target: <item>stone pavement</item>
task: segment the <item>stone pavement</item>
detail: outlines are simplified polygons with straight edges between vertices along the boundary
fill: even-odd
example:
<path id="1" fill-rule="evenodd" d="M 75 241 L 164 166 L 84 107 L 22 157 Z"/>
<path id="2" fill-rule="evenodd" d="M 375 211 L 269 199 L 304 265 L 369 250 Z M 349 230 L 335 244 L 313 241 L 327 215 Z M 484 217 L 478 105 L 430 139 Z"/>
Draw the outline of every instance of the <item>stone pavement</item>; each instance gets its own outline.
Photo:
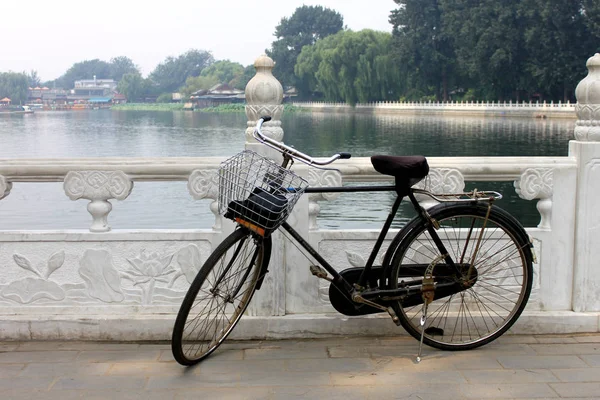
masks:
<path id="1" fill-rule="evenodd" d="M 505 336 L 493 343 L 480 349 L 464 352 L 444 352 L 424 347 L 424 360 L 419 364 L 413 363 L 419 343 L 407 336 L 370 338 L 346 337 L 308 340 L 227 342 L 211 357 L 197 366 L 185 369 L 173 361 L 168 343 L 150 344 L 80 342 L 0 342 L 0 399 L 160 399 L 289 399 L 294 398 L 317 399 L 520 399 L 589 398 L 600 399 L 600 335 L 522 336 Z"/>

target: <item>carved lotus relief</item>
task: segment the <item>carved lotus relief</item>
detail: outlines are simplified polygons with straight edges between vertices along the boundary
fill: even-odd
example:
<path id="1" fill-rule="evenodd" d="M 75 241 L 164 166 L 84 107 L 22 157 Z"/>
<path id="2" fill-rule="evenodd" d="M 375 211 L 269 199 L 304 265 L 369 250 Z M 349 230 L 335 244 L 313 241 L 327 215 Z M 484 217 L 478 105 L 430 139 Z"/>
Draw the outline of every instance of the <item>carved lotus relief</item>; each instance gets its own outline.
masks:
<path id="1" fill-rule="evenodd" d="M 4 286 L 0 285 L 0 301 L 22 304 L 36 303 L 41 304 L 69 303 L 90 304 L 102 303 L 107 304 L 179 304 L 187 289 L 196 276 L 202 264 L 202 258 L 199 246 L 190 244 L 174 252 L 148 252 L 144 250 L 124 257 L 114 256 L 109 250 L 99 249 L 89 249 L 75 262 L 77 266 L 76 270 L 82 281 L 78 282 L 58 283 L 50 279 L 54 272 L 65 265 L 65 251 L 60 251 L 53 254 L 47 259 L 36 263 L 24 255 L 14 253 L 13 258 L 16 265 L 29 274 L 36 275 L 15 280 Z"/>
<path id="2" fill-rule="evenodd" d="M 35 265 L 26 257 L 19 254 L 14 254 L 13 259 L 19 267 L 36 275 L 36 278 L 29 277 L 10 283 L 2 292 L 2 296 L 18 303 L 25 304 L 31 303 L 41 299 L 48 299 L 58 301 L 65 299 L 65 291 L 56 283 L 49 280 L 51 275 L 64 264 L 65 256 L 64 250 L 53 254 L 45 263 L 41 262 Z"/>

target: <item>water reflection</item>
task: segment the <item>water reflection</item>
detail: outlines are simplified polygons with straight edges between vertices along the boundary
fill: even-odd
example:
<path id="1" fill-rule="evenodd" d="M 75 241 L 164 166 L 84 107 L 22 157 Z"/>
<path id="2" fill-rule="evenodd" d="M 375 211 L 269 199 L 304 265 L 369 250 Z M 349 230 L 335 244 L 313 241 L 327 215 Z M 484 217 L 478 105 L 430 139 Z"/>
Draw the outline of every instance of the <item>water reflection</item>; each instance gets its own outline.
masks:
<path id="1" fill-rule="evenodd" d="M 393 115 L 294 113 L 284 115 L 285 142 L 307 153 L 317 156 L 327 156 L 339 151 L 347 151 L 360 157 L 381 153 L 398 155 L 421 154 L 428 156 L 565 156 L 568 151 L 568 141 L 573 138 L 574 120 L 554 120 Z M 190 112 L 122 112 L 97 110 L 76 112 L 44 112 L 12 118 L 0 118 L 0 158 L 127 157 L 192 157 L 232 155 L 243 149 L 246 118 L 244 114 L 210 114 Z M 214 218 L 208 207 L 209 201 L 194 201 L 188 193 L 185 182 L 138 183 L 129 198 L 123 202 L 114 201 L 109 221 L 113 227 L 123 229 L 148 228 L 211 228 Z M 86 201 L 73 202 L 65 196 L 61 184 L 15 183 L 11 194 L 0 202 L 0 229 L 86 229 L 92 220 L 86 210 Z M 354 193 L 342 195 L 334 202 L 321 202 L 320 226 L 326 228 L 380 228 L 394 199 L 391 193 Z M 478 182 L 478 189 L 497 189 L 505 194 L 505 205 L 530 227 L 540 222 L 534 203 L 518 200 L 511 182 L 482 184 Z M 396 227 L 404 223 L 412 214 L 411 204 L 405 204 L 401 211 L 402 216 Z"/>

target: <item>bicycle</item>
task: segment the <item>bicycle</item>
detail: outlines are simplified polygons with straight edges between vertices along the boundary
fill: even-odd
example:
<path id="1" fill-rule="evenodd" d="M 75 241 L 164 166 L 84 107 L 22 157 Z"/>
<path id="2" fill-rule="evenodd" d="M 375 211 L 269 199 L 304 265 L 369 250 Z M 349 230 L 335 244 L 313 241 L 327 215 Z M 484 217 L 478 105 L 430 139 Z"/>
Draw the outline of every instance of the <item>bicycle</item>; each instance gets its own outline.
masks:
<path id="1" fill-rule="evenodd" d="M 534 254 L 532 241 L 520 223 L 508 213 L 493 203 L 503 197 L 495 191 L 474 191 L 456 194 L 439 195 L 413 187 L 428 175 L 429 167 L 424 156 L 371 156 L 375 171 L 394 177 L 394 185 L 312 188 L 290 169 L 295 160 L 321 169 L 337 160 L 351 158 L 349 153 L 339 153 L 321 162 L 283 143 L 264 136 L 260 127 L 271 118 L 263 116 L 257 124 L 253 135 L 258 141 L 280 152 L 283 158 L 281 165 L 247 150 L 222 163 L 219 172 L 219 206 L 221 214 L 237 223 L 236 228 L 214 251 L 203 265 L 184 298 L 175 322 L 172 338 L 172 353 L 181 365 L 193 365 L 203 360 L 220 346 L 241 318 L 255 291 L 260 289 L 268 268 L 272 244 L 271 233 L 280 228 L 315 261 L 310 267 L 311 274 L 330 282 L 329 299 L 333 307 L 342 314 L 353 316 L 384 312 L 388 314 L 396 325 L 401 326 L 420 343 L 416 362 L 421 360 L 422 344 L 445 350 L 468 350 L 487 344 L 504 334 L 518 319 L 527 303 L 532 287 Z M 356 192 L 360 191 L 395 191 L 397 196 L 364 268 L 351 268 L 338 272 L 285 221 L 301 194 L 313 192 Z M 382 265 L 373 265 L 402 201 L 407 196 L 417 213 L 395 236 L 384 255 Z M 427 196 L 440 203 L 426 210 L 421 207 L 415 195 Z"/>

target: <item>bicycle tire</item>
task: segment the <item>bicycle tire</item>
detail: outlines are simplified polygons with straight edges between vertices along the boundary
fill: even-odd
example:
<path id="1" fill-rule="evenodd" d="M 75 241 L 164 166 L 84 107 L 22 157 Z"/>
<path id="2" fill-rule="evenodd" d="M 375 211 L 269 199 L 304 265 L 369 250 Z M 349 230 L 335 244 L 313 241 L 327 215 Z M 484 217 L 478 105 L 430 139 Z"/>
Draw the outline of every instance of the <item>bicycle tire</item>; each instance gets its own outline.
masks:
<path id="1" fill-rule="evenodd" d="M 491 342 L 501 336 L 516 322 L 526 305 L 530 295 L 533 280 L 532 255 L 528 236 L 516 219 L 498 207 L 493 206 L 484 225 L 485 218 L 488 212 L 488 204 L 443 203 L 429 210 L 429 215 L 441 225 L 436 231 L 453 260 L 470 264 L 473 257 L 477 276 L 471 280 L 472 286 L 448 296 L 436 298 L 428 305 L 428 316 L 425 323 L 424 343 L 432 347 L 444 350 L 467 350 L 479 347 Z M 410 284 L 410 264 L 430 264 L 440 254 L 427 229 L 427 221 L 413 220 L 396 241 L 398 248 L 392 249 L 392 259 L 388 285 L 393 289 Z M 422 304 L 410 305 L 397 301 L 392 305 L 406 331 L 416 339 L 421 340 L 421 328 Z M 415 282 L 424 277 L 414 275 Z M 481 240 L 476 240 L 484 227 Z"/>
<path id="2" fill-rule="evenodd" d="M 269 261 L 271 249 L 271 239 L 254 235 L 244 227 L 236 230 L 217 247 L 204 264 L 188 290 L 180 308 L 174 326 L 171 343 L 173 356 L 178 363 L 188 366 L 196 364 L 206 358 L 220 346 L 241 318 L 255 291 L 257 284 L 264 276 Z"/>

